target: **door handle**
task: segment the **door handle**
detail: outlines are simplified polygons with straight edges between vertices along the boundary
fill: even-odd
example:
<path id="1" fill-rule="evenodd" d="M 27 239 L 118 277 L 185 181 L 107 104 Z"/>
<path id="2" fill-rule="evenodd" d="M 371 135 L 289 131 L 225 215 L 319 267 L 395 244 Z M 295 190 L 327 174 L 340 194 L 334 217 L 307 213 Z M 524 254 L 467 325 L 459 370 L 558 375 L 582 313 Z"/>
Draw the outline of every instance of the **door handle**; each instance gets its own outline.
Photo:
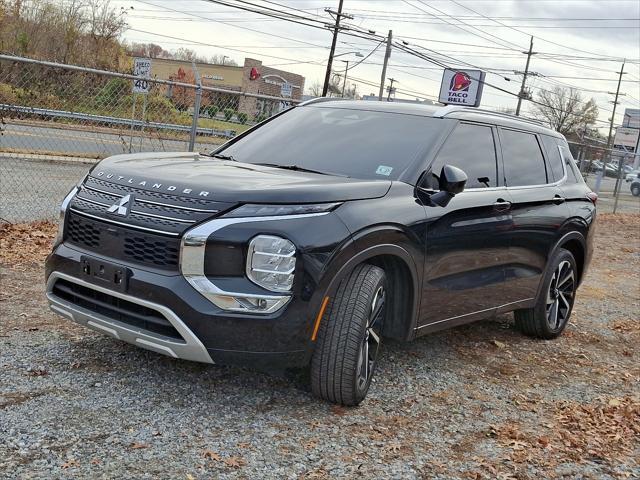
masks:
<path id="1" fill-rule="evenodd" d="M 565 198 L 558 194 L 555 194 L 553 198 L 553 202 L 557 205 L 559 205 L 565 202 L 566 200 Z"/>
<path id="2" fill-rule="evenodd" d="M 502 212 L 510 210 L 512 203 L 501 198 L 499 198 L 493 205 L 495 211 Z"/>

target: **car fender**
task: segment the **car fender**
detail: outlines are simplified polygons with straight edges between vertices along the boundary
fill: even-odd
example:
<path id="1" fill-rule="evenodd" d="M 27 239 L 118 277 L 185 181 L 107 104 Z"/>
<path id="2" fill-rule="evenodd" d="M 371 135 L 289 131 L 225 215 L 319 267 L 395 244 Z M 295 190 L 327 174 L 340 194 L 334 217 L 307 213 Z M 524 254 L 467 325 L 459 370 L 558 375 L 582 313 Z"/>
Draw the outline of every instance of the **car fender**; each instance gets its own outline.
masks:
<path id="1" fill-rule="evenodd" d="M 324 274 L 314 294 L 314 298 L 311 303 L 313 312 L 317 315 L 326 296 L 333 297 L 341 281 L 359 264 L 380 255 L 390 255 L 402 261 L 410 273 L 413 286 L 411 312 L 408 320 L 405 338 L 409 340 L 412 336 L 416 324 L 420 297 L 421 279 L 421 271 L 416 264 L 415 259 L 406 246 L 412 243 L 400 227 L 393 225 L 378 225 L 352 235 L 350 241 L 342 244 L 338 253 L 332 256 L 332 261 L 328 264 Z"/>

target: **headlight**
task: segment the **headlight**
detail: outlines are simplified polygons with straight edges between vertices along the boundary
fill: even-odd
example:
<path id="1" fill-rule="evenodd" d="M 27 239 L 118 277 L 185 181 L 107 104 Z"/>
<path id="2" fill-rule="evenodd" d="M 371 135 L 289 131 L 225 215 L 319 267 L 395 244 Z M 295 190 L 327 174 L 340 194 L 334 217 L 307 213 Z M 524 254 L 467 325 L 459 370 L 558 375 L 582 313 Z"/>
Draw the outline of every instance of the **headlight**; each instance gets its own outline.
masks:
<path id="1" fill-rule="evenodd" d="M 292 205 L 273 205 L 247 204 L 235 209 L 223 216 L 227 218 L 250 217 L 279 216 L 307 214 L 327 212 L 332 210 L 341 204 L 338 202 L 336 203 L 308 204 Z"/>
<path id="2" fill-rule="evenodd" d="M 246 269 L 247 277 L 256 284 L 268 290 L 276 292 L 284 292 L 292 290 L 296 260 L 295 256 L 296 250 L 294 244 L 288 240 L 280 237 L 265 235 L 258 235 L 250 241 Z"/>
<path id="3" fill-rule="evenodd" d="M 66 212 L 71 201 L 76 194 L 79 188 L 78 186 L 74 186 L 64 199 L 61 204 L 59 212 L 59 216 L 58 229 L 56 237 L 54 243 L 54 247 L 60 244 L 63 239 L 65 222 Z"/>

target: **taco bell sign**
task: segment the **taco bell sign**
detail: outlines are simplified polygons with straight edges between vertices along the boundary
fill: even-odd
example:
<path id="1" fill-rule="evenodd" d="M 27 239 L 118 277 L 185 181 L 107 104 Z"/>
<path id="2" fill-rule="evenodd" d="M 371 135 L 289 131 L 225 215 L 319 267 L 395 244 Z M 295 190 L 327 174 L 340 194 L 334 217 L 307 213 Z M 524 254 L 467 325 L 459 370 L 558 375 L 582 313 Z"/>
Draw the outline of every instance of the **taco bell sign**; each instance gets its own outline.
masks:
<path id="1" fill-rule="evenodd" d="M 474 70 L 450 69 L 448 68 L 444 70 L 439 98 L 439 102 L 448 105 L 461 105 L 479 107 L 480 103 L 484 84 L 485 72 L 478 70 Z"/>

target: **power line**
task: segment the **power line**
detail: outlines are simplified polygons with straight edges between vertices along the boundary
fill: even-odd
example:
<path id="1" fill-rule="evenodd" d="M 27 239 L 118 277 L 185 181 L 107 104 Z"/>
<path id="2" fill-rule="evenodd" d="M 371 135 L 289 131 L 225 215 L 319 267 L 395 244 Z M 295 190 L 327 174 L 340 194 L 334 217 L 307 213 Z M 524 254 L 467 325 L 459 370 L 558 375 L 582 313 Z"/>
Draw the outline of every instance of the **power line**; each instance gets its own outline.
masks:
<path id="1" fill-rule="evenodd" d="M 483 36 L 476 33 L 471 32 L 457 24 L 451 22 L 445 19 L 443 19 L 444 22 L 457 28 L 461 30 L 476 36 L 492 43 L 497 44 L 515 51 L 515 49 L 505 44 L 503 40 L 496 36 L 489 33 L 483 31 L 471 25 L 461 22 L 462 23 L 476 30 L 499 41 L 492 40 L 490 40 Z M 440 13 L 450 18 L 454 18 L 441 10 L 440 10 L 435 7 L 427 5 L 423 0 L 418 0 L 418 2 L 428 8 L 435 10 Z M 411 3 L 407 0 L 403 0 L 406 4 L 420 11 L 433 16 L 431 13 Z"/>
<path id="2" fill-rule="evenodd" d="M 505 26 L 517 32 L 528 36 L 532 36 L 532 34 L 526 32 L 518 29 L 514 27 L 509 26 L 498 20 L 493 19 L 467 6 L 462 4 L 455 0 L 450 0 L 455 4 L 465 9 L 501 25 Z M 571 48 L 571 50 L 596 56 L 603 56 L 597 53 L 578 49 L 574 47 L 567 47 L 566 45 L 563 45 L 535 35 L 535 38 L 547 43 L 562 47 L 566 49 Z"/>

